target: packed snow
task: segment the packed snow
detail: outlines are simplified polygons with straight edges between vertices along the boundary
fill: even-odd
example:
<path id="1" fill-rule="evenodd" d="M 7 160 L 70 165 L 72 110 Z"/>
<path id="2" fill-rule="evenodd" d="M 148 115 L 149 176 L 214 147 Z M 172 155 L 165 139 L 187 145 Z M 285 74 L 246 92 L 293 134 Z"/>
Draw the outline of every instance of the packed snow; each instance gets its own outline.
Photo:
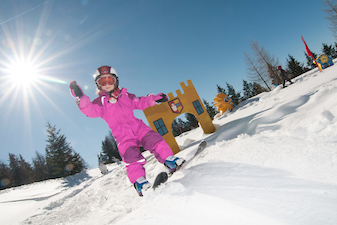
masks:
<path id="1" fill-rule="evenodd" d="M 126 176 L 123 165 L 108 165 L 109 172 L 103 176 L 98 168 L 85 171 L 74 176 L 41 182 L 0 191 L 0 224 L 30 224 L 49 225 L 54 224 L 99 225 L 112 224 L 139 225 L 194 224 L 265 225 L 277 224 L 306 225 L 333 225 L 337 223 L 337 66 L 332 66 L 320 72 L 315 69 L 293 79 L 294 83 L 283 90 L 280 85 L 270 92 L 261 94 L 241 103 L 235 110 L 212 121 L 217 128 L 214 134 L 204 134 L 201 127 L 184 134 L 176 139 L 182 150 L 176 155 L 189 159 L 193 155 L 199 142 L 205 139 L 208 144 L 206 149 L 185 168 L 175 173 L 168 182 L 157 189 L 146 191 L 143 197 L 139 197 Z M 155 176 L 165 168 L 155 160 L 151 154 L 144 152 L 147 159 L 146 169 L 148 180 L 153 183 Z"/>

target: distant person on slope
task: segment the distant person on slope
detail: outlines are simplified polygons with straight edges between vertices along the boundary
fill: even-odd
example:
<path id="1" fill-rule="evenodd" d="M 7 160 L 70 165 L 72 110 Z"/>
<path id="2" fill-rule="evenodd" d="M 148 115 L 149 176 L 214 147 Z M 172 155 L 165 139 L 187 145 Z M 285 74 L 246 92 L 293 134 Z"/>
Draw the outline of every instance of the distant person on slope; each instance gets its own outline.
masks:
<path id="1" fill-rule="evenodd" d="M 78 106 L 82 113 L 93 118 L 100 117 L 107 122 L 117 143 L 119 152 L 123 160 L 126 164 L 126 169 L 129 180 L 134 186 L 140 196 L 142 196 L 142 191 L 151 187 L 151 185 L 146 179 L 145 169 L 143 167 L 146 162 L 139 149 L 141 147 L 152 152 L 159 162 L 164 164 L 172 172 L 179 168 L 186 160 L 174 156 L 172 150 L 160 134 L 151 129 L 141 120 L 136 118 L 132 111 L 136 109 L 142 110 L 168 100 L 166 95 L 162 93 L 155 95 L 151 94 L 144 97 L 138 97 L 133 94 L 128 93 L 126 88 L 120 88 L 119 83 L 118 76 L 114 68 L 107 66 L 102 66 L 97 69 L 94 75 L 94 79 L 99 97 L 95 99 L 91 102 L 89 97 L 83 94 L 82 90 L 77 84 L 75 80 L 70 83 L 70 89 L 72 96 L 76 98 Z"/>
<path id="2" fill-rule="evenodd" d="M 283 70 L 281 66 L 279 66 L 277 67 L 278 71 L 278 74 L 281 79 L 282 79 L 283 83 L 283 89 L 285 86 L 286 81 L 289 81 L 292 85 L 292 82 L 290 78 L 288 77 L 289 73 L 284 70 Z"/>
<path id="3" fill-rule="evenodd" d="M 105 164 L 106 162 L 106 157 L 100 153 L 100 155 L 98 155 L 99 168 L 101 172 L 103 175 L 107 173 L 108 171 L 108 170 Z"/>

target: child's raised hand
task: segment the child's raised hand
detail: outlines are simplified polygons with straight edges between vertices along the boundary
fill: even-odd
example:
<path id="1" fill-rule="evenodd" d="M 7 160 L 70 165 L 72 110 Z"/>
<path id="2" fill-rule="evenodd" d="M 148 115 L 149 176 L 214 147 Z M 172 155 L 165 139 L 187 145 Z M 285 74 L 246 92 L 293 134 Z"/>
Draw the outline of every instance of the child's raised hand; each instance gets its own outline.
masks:
<path id="1" fill-rule="evenodd" d="M 161 93 L 157 95 L 156 94 L 155 99 L 157 103 L 166 102 L 168 101 L 168 99 L 166 95 L 167 94 Z"/>
<path id="2" fill-rule="evenodd" d="M 69 86 L 71 95 L 75 98 L 81 98 L 83 96 L 83 92 L 81 88 L 81 87 L 78 86 L 76 82 L 77 81 L 72 81 Z"/>

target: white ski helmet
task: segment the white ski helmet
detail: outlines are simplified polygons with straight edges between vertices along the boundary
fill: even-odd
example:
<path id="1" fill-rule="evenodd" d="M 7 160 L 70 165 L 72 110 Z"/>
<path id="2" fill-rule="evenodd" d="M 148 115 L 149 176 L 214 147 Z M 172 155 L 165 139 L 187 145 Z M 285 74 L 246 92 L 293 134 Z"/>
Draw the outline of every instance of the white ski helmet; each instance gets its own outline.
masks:
<path id="1" fill-rule="evenodd" d="M 95 72 L 93 76 L 95 81 L 96 86 L 100 91 L 101 89 L 100 85 L 98 85 L 97 80 L 98 80 L 100 76 L 107 74 L 111 74 L 112 75 L 116 78 L 116 82 L 115 89 L 119 87 L 119 84 L 118 75 L 115 69 L 109 66 L 100 66 Z"/>

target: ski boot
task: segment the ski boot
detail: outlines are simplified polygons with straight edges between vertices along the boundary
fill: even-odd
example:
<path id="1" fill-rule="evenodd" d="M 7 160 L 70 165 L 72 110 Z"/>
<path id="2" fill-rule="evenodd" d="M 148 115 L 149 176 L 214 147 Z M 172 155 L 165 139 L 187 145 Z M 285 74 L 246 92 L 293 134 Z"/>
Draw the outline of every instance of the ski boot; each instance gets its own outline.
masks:
<path id="1" fill-rule="evenodd" d="M 140 197 L 141 196 L 142 198 L 143 194 L 142 191 L 145 191 L 151 187 L 151 184 L 143 177 L 138 178 L 137 180 L 134 184 L 134 186 L 136 190 Z"/>
<path id="2" fill-rule="evenodd" d="M 183 158 L 179 158 L 175 156 L 170 156 L 168 157 L 167 157 L 165 162 L 164 163 L 165 166 L 169 169 L 169 173 L 172 174 L 176 171 L 179 170 L 182 165 L 186 162 Z"/>

